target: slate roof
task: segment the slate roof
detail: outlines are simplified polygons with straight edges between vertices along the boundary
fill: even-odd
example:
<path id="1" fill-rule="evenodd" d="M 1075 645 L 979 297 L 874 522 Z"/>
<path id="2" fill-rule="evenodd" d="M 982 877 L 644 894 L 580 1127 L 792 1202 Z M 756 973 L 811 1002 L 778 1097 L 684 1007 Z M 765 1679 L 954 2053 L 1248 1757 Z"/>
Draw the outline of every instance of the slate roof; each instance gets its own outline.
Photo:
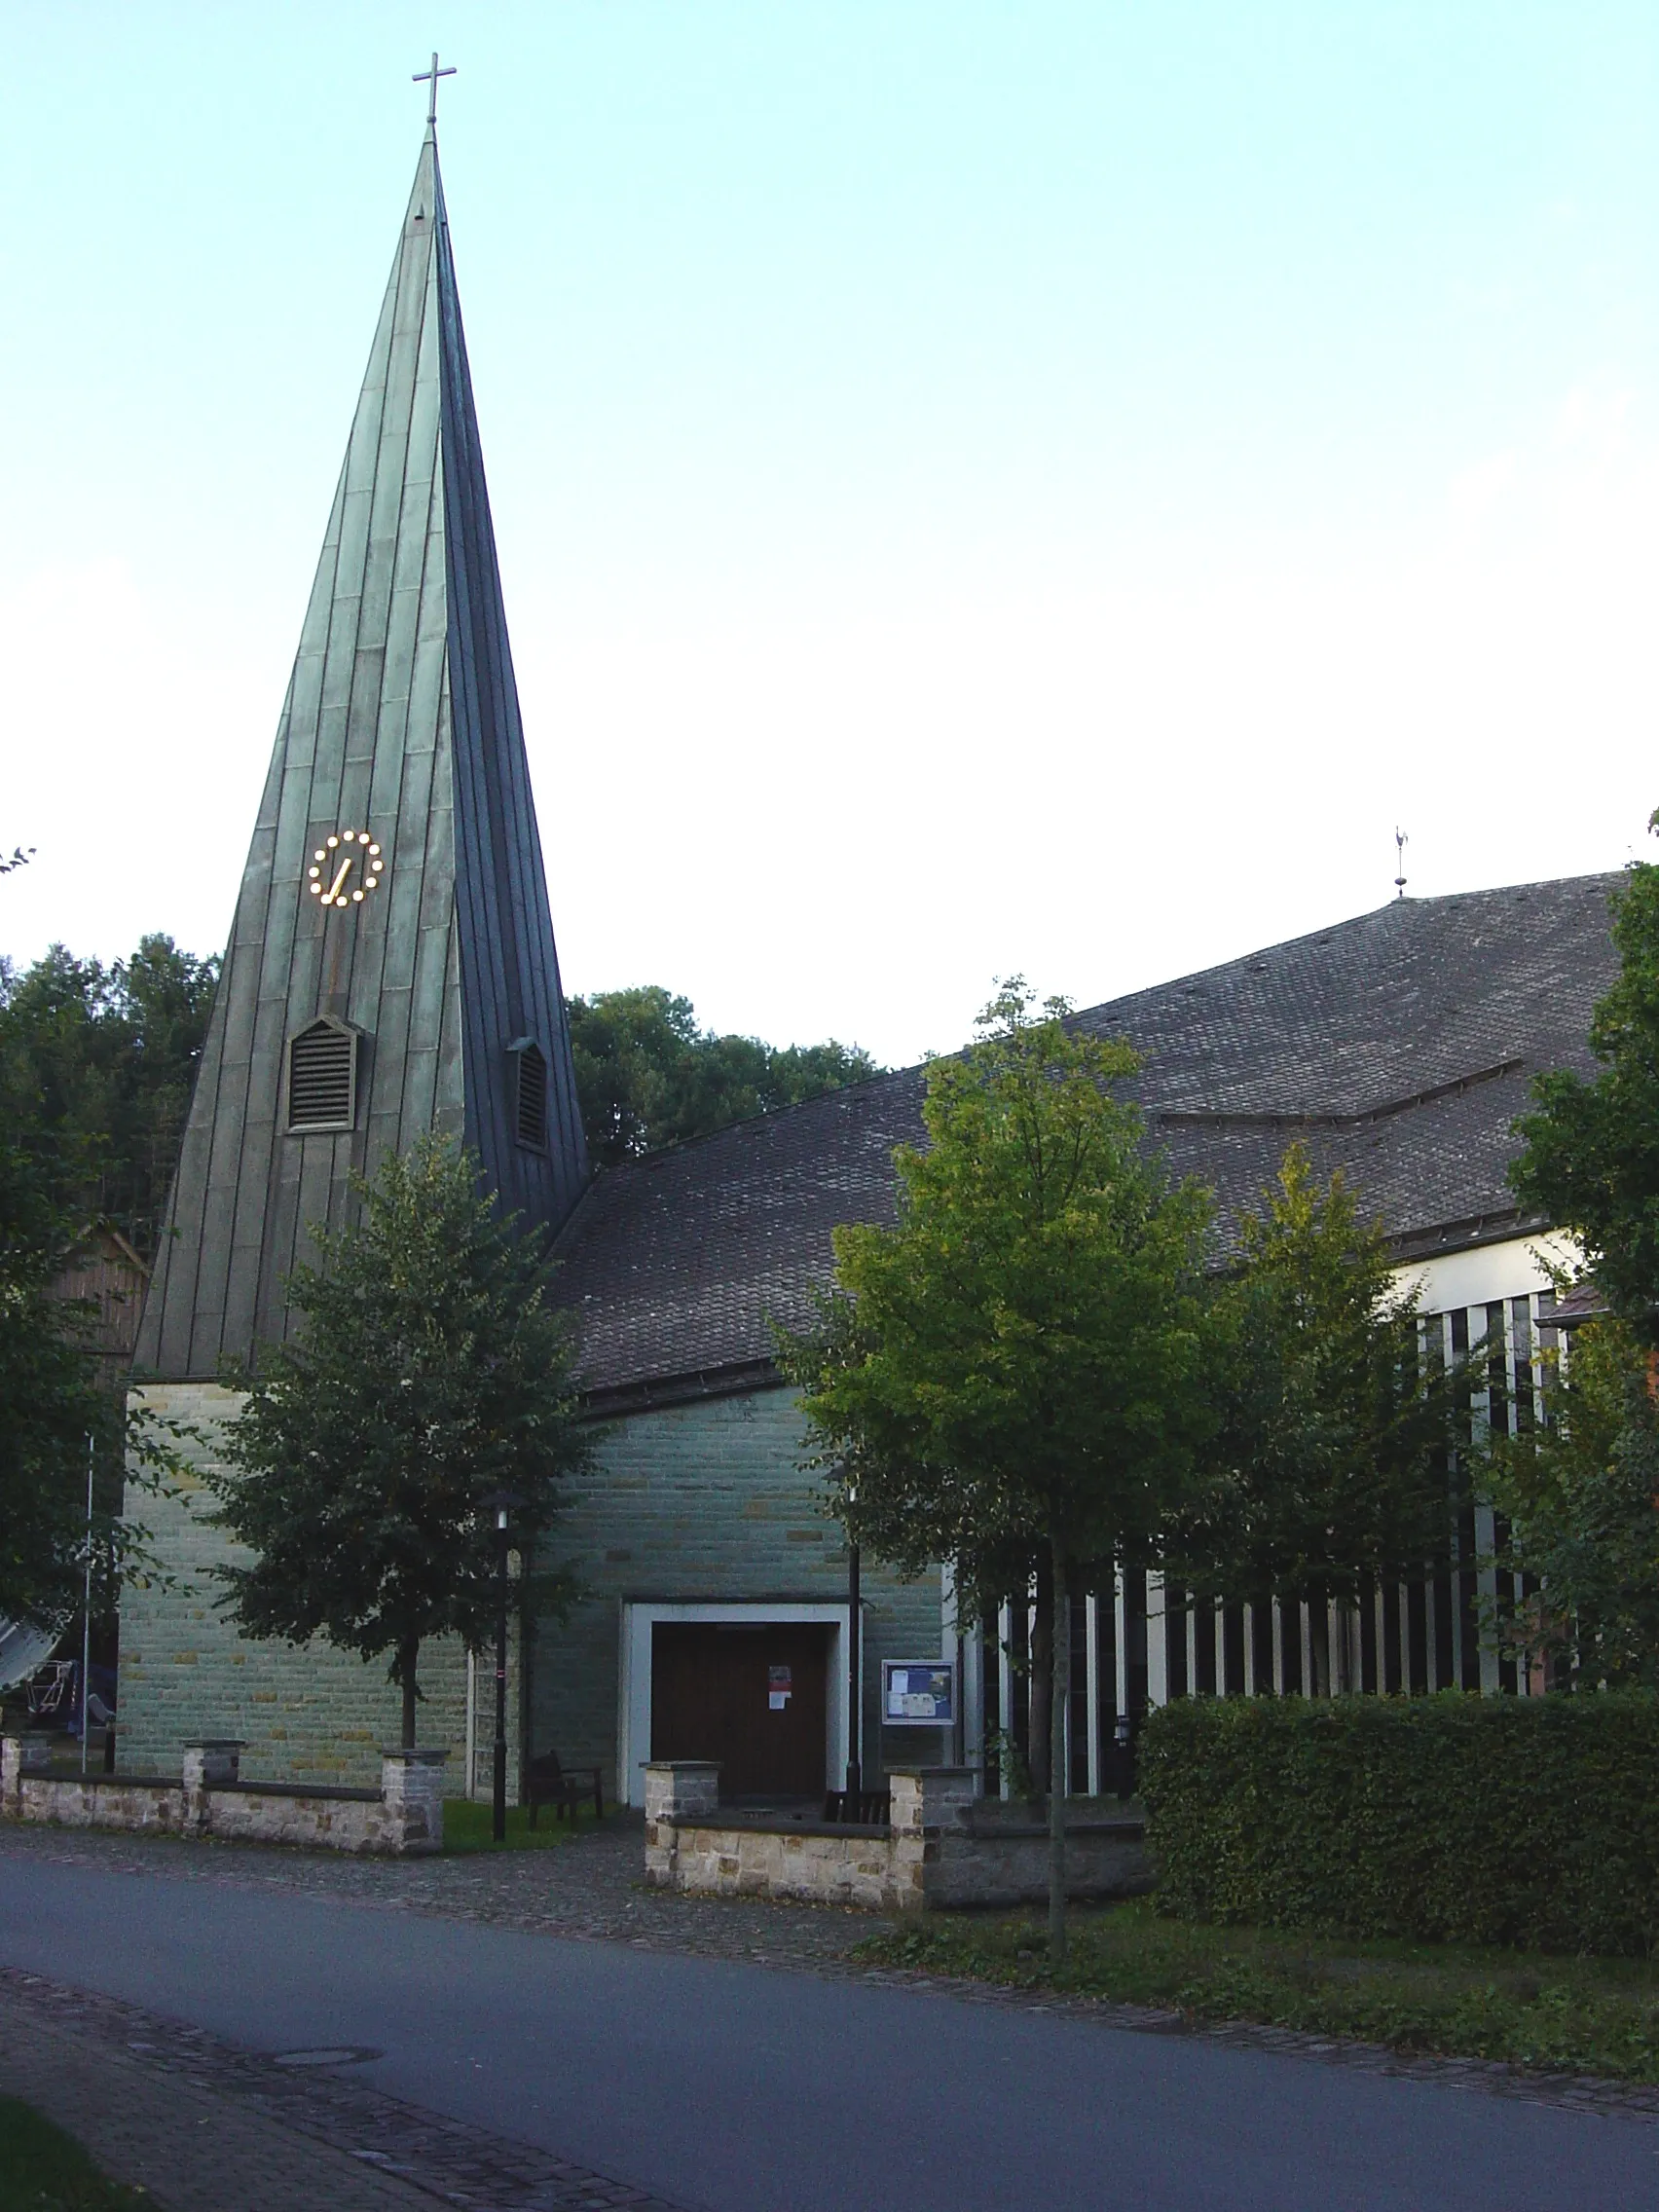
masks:
<path id="1" fill-rule="evenodd" d="M 1323 1173 L 1340 1164 L 1406 1258 L 1458 1248 L 1527 1229 L 1504 1178 L 1532 1074 L 1553 1066 L 1588 1067 L 1589 1015 L 1617 970 L 1608 928 L 1608 897 L 1620 878 L 1609 873 L 1428 900 L 1397 900 L 1367 915 L 1079 1014 L 1088 1030 L 1130 1039 L 1147 1063 L 1132 1088 L 1175 1174 L 1197 1173 L 1218 1193 L 1217 1253 L 1226 1253 L 1239 1213 L 1256 1207 L 1292 1137 L 1303 1137 Z M 562 1237 L 561 1296 L 580 1321 L 585 1381 L 597 1406 L 664 1401 L 767 1379 L 767 1314 L 797 1317 L 809 1284 L 829 1276 L 833 1225 L 893 1218 L 893 1145 L 920 1138 L 924 1071 L 912 1067 L 608 1171 L 592 1183 Z"/>

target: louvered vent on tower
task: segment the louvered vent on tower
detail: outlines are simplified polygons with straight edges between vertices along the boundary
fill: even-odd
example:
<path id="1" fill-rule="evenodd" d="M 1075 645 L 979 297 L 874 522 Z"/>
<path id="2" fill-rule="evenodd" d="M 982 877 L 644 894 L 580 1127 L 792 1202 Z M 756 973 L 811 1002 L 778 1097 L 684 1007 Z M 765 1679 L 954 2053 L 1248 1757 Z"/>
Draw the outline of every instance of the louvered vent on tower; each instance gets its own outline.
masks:
<path id="1" fill-rule="evenodd" d="M 515 1136 L 519 1145 L 536 1151 L 545 1150 L 547 1139 L 548 1070 L 545 1056 L 534 1039 L 524 1038 L 516 1041 L 508 1048 L 516 1066 L 515 1106 Z"/>
<path id="2" fill-rule="evenodd" d="M 296 1034 L 288 1046 L 288 1127 L 290 1131 L 351 1129 L 355 1122 L 357 1032 L 326 1015 Z"/>

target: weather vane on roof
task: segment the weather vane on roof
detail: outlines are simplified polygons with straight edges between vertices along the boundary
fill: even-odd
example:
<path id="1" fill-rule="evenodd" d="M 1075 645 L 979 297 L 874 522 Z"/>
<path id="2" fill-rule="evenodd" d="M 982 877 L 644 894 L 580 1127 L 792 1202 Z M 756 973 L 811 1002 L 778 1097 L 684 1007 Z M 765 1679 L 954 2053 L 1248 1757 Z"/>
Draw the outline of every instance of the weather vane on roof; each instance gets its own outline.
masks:
<path id="1" fill-rule="evenodd" d="M 1398 897 L 1403 899 L 1407 880 L 1404 871 L 1404 850 L 1409 838 L 1397 826 L 1394 833 L 1397 850 L 1397 867 L 1399 871 L 1394 880 Z"/>
<path id="2" fill-rule="evenodd" d="M 431 57 L 431 65 L 427 72 L 413 73 L 412 82 L 430 82 L 430 92 L 427 122 L 429 128 L 435 128 L 437 113 L 438 79 L 458 73 L 455 66 L 439 68 L 439 55 L 434 52 Z"/>

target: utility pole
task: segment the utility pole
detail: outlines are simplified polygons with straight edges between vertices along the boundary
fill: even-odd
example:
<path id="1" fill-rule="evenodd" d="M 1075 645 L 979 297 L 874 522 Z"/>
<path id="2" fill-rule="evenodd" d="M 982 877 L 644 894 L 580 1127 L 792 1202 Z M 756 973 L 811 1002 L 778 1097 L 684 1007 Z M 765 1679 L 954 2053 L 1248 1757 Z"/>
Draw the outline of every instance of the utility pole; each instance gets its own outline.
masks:
<path id="1" fill-rule="evenodd" d="M 87 1493 L 84 1572 L 83 1643 L 80 1688 L 81 1717 L 80 1766 L 83 1779 L 88 1774 L 89 1726 L 91 1614 L 93 1542 L 93 1485 L 95 1451 L 93 1438 L 89 1435 L 87 1442 Z"/>

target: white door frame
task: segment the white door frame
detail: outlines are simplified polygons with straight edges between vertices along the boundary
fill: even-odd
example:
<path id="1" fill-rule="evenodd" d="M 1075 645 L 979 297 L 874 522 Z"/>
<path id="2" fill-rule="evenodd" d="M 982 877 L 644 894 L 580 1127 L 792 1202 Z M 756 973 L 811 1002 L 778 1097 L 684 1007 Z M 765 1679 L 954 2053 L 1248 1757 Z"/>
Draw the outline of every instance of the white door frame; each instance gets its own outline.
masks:
<path id="1" fill-rule="evenodd" d="M 651 1637 L 656 1622 L 738 1625 L 819 1624 L 830 1626 L 828 1717 L 825 1770 L 826 1788 L 840 1788 L 844 1777 L 848 1737 L 847 1603 L 762 1601 L 725 1603 L 622 1602 L 621 1612 L 618 1732 L 618 1790 L 632 1806 L 645 1804 L 644 1767 L 651 1752 Z"/>

